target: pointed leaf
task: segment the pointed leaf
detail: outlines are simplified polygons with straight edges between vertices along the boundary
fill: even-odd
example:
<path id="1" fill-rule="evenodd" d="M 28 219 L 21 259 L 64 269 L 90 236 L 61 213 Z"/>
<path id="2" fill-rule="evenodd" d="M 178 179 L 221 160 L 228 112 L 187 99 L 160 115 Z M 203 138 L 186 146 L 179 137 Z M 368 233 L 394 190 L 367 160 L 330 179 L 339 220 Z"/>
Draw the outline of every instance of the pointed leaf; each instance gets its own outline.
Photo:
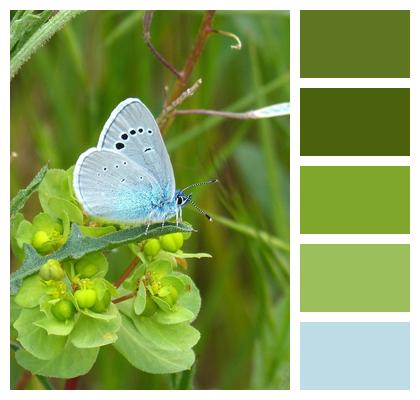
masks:
<path id="1" fill-rule="evenodd" d="M 11 201 L 10 205 L 11 219 L 15 217 L 17 212 L 22 209 L 26 202 L 33 193 L 38 187 L 42 181 L 48 169 L 48 165 L 44 165 L 41 169 L 37 174 L 32 180 L 26 188 L 20 190 L 16 195 Z"/>
<path id="2" fill-rule="evenodd" d="M 13 273 L 10 280 L 11 290 L 11 294 L 15 294 L 21 285 L 22 279 L 38 271 L 40 267 L 50 259 L 56 259 L 60 262 L 70 258 L 78 259 L 86 254 L 134 242 L 139 242 L 146 239 L 174 232 L 188 232 L 192 230 L 191 227 L 181 224 L 177 226 L 172 223 L 168 223 L 163 227 L 159 224 L 155 224 L 149 227 L 148 233 L 146 235 L 146 226 L 138 226 L 110 233 L 100 237 L 87 237 L 82 235 L 77 224 L 73 224 L 70 235 L 66 243 L 58 251 L 46 256 L 41 256 L 34 250 L 32 246 L 24 245 L 25 255 L 25 259 L 20 269 Z"/>

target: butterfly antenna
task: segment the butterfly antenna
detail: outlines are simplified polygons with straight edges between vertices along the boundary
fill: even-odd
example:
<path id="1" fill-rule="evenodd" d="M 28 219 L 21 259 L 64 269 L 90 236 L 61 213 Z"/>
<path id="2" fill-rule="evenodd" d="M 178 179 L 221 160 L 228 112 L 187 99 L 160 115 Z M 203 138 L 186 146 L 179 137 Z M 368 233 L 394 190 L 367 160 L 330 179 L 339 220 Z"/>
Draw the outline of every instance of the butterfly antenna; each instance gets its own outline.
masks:
<path id="1" fill-rule="evenodd" d="M 212 217 L 207 213 L 196 205 L 191 199 L 189 202 L 189 204 L 190 204 L 200 213 L 206 217 L 210 222 L 213 221 Z"/>
<path id="2" fill-rule="evenodd" d="M 203 185 L 208 184 L 219 182 L 217 179 L 212 179 L 212 180 L 201 182 L 193 184 L 190 185 L 182 189 L 182 192 L 191 188 Z"/>

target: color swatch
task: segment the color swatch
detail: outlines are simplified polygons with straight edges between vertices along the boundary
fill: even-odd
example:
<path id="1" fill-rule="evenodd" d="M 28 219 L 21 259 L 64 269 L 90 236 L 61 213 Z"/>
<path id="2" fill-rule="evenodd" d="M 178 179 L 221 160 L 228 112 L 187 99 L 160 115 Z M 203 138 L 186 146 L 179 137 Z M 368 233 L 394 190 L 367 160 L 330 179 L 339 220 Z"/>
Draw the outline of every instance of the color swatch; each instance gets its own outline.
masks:
<path id="1" fill-rule="evenodd" d="M 301 166 L 300 199 L 301 234 L 408 234 L 410 230 L 410 192 L 409 188 L 410 178 L 409 167 L 401 166 Z"/>
<path id="2" fill-rule="evenodd" d="M 405 88 L 306 88 L 301 90 L 300 97 L 300 147 L 301 156 L 410 156 L 410 90 Z"/>
<path id="3" fill-rule="evenodd" d="M 406 78 L 410 76 L 410 12 L 406 10 L 309 10 L 300 12 L 300 50 L 301 78 L 335 78 L 339 77 L 348 78 Z"/>
<path id="4" fill-rule="evenodd" d="M 302 244 L 300 254 L 300 277 L 301 281 L 300 290 L 300 307 L 302 312 L 410 312 L 410 252 L 409 245 L 403 244 Z"/>
<path id="5" fill-rule="evenodd" d="M 337 323 L 301 323 L 301 389 L 409 389 L 410 383 L 410 354 L 409 350 L 410 334 L 410 327 L 408 323 L 367 323 L 339 322 Z"/>

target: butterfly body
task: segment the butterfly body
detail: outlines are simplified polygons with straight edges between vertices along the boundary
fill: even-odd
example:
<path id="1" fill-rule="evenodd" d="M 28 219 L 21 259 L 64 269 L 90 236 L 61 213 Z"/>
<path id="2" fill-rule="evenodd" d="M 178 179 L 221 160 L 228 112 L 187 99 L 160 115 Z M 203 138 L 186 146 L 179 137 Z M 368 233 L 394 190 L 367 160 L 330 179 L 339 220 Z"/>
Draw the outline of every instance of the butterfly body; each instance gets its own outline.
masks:
<path id="1" fill-rule="evenodd" d="M 88 215 L 103 221 L 127 224 L 138 224 L 164 221 L 175 216 L 177 220 L 181 213 L 181 209 L 191 198 L 179 190 L 175 190 L 175 181 L 172 166 L 158 127 L 155 120 L 150 112 L 139 99 L 130 98 L 119 104 L 111 114 L 102 131 L 96 148 L 90 148 L 79 157 L 75 167 L 73 183 L 76 196 Z"/>

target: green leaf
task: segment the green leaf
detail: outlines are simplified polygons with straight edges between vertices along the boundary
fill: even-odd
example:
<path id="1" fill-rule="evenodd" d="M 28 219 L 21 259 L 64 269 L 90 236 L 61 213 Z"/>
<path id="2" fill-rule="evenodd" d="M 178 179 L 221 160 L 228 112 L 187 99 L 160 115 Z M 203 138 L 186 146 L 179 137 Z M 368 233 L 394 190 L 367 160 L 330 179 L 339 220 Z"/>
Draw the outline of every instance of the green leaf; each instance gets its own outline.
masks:
<path id="1" fill-rule="evenodd" d="M 24 245 L 25 257 L 23 264 L 16 272 L 12 273 L 10 281 L 10 286 L 11 294 L 15 294 L 18 290 L 22 282 L 22 279 L 33 274 L 38 271 L 40 267 L 50 259 L 55 259 L 59 261 L 64 261 L 71 258 L 78 259 L 82 257 L 86 254 L 134 242 L 139 242 L 143 240 L 165 234 L 176 232 L 188 232 L 192 230 L 191 227 L 181 224 L 177 226 L 173 223 L 167 223 L 162 229 L 161 224 L 150 225 L 147 235 L 145 234 L 146 226 L 138 226 L 110 233 L 100 237 L 87 237 L 82 235 L 77 224 L 73 224 L 71 230 L 70 235 L 66 243 L 58 250 L 50 255 L 42 256 L 37 253 L 31 245 Z"/>
<path id="2" fill-rule="evenodd" d="M 49 334 L 47 335 L 68 336 L 73 329 L 75 324 L 74 319 L 64 321 L 60 321 L 52 316 L 50 317 L 44 318 L 38 321 L 34 322 L 34 325 L 43 329 Z"/>
<path id="3" fill-rule="evenodd" d="M 186 322 L 190 322 L 194 320 L 195 314 L 187 308 L 178 305 L 174 305 L 171 310 L 167 311 L 160 310 L 156 311 L 151 318 L 153 318 L 156 323 L 167 325 L 178 324 Z"/>
<path id="4" fill-rule="evenodd" d="M 193 350 L 167 350 L 157 347 L 137 330 L 132 321 L 124 315 L 122 315 L 122 324 L 118 335 L 118 339 L 113 345 L 132 365 L 141 370 L 150 373 L 158 374 L 173 373 L 182 371 L 191 368 L 195 360 L 195 356 Z"/>
<path id="5" fill-rule="evenodd" d="M 108 261 L 102 252 L 95 252 L 84 255 L 81 259 L 77 261 L 77 266 L 79 270 L 85 266 L 91 264 L 95 265 L 97 268 L 97 272 L 90 278 L 104 277 L 108 270 Z"/>
<path id="6" fill-rule="evenodd" d="M 140 315 L 144 311 L 146 304 L 146 290 L 144 284 L 141 283 L 139 286 L 133 305 L 134 305 L 134 310 L 135 314 Z"/>
<path id="7" fill-rule="evenodd" d="M 156 304 L 163 312 L 167 313 L 171 313 L 172 307 L 172 306 L 162 299 L 156 296 L 152 295 L 151 297 Z"/>
<path id="8" fill-rule="evenodd" d="M 24 219 L 19 223 L 19 224 L 16 229 L 14 240 L 15 238 L 16 242 L 16 243 L 19 248 L 23 248 L 24 243 L 30 244 L 32 240 L 32 238 L 34 234 L 34 228 L 32 224 L 28 221 Z M 13 222 L 17 221 L 18 217 L 16 217 Z M 23 251 L 22 249 L 22 254 L 24 254 Z"/>
<path id="9" fill-rule="evenodd" d="M 201 307 L 201 299 L 199 290 L 193 281 L 189 276 L 182 273 L 176 271 L 173 274 L 183 281 L 186 289 L 183 295 L 179 297 L 177 301 L 177 305 L 185 307 L 193 313 L 196 318 Z"/>
<path id="10" fill-rule="evenodd" d="M 110 310 L 115 316 L 115 318 L 108 320 L 103 320 L 91 318 L 86 315 L 81 314 L 70 337 L 70 339 L 73 345 L 78 348 L 93 348 L 106 345 L 115 342 L 118 337 L 116 333 L 119 329 L 121 324 L 121 318 L 118 310 L 115 305 L 111 304 Z"/>
<path id="11" fill-rule="evenodd" d="M 49 335 L 47 333 L 43 328 L 34 325 L 34 323 L 44 318 L 39 308 L 34 309 L 23 309 L 13 326 L 18 332 L 18 341 L 22 344 L 23 348 L 39 359 L 47 360 L 56 357 L 64 348 L 67 338 L 63 336 Z"/>
<path id="12" fill-rule="evenodd" d="M 206 253 L 185 253 L 180 250 L 174 255 L 178 258 L 185 259 L 196 258 L 194 259 L 207 258 L 212 258 L 212 256 L 210 254 Z"/>
<path id="13" fill-rule="evenodd" d="M 28 370 L 34 374 L 43 376 L 68 379 L 86 374 L 92 367 L 96 360 L 100 348 L 84 349 L 77 349 L 69 341 L 57 357 L 46 361 L 38 359 L 26 351 L 24 350 L 18 350 L 15 355 L 17 361 L 19 365 Z"/>
<path id="14" fill-rule="evenodd" d="M 44 211 L 62 220 L 65 218 L 65 214 L 67 214 L 69 221 L 79 224 L 83 224 L 83 215 L 81 210 L 76 205 L 65 199 L 56 197 L 50 197 L 46 202 L 43 207 Z"/>
<path id="15" fill-rule="evenodd" d="M 42 207 L 44 211 L 48 211 L 48 203 L 49 199 L 53 198 L 57 198 L 64 199 L 70 201 L 72 200 L 71 191 L 68 182 L 68 174 L 65 170 L 57 169 L 50 169 L 44 178 L 42 182 L 39 187 L 39 199 Z"/>
<path id="16" fill-rule="evenodd" d="M 146 267 L 146 271 L 151 272 L 154 274 L 154 278 L 158 280 L 172 272 L 172 266 L 170 262 L 166 260 L 160 259 L 152 262 Z"/>
<path id="17" fill-rule="evenodd" d="M 16 215 L 19 210 L 22 209 L 26 202 L 33 193 L 38 187 L 42 181 L 48 169 L 48 165 L 44 165 L 41 169 L 37 174 L 32 180 L 26 188 L 19 190 L 15 197 L 11 200 L 10 207 L 11 219 L 13 219 Z"/>
<path id="18" fill-rule="evenodd" d="M 115 226 L 109 225 L 111 226 L 96 227 L 86 226 L 81 226 L 79 227 L 82 234 L 86 236 L 95 237 L 99 237 L 109 233 L 117 231 L 116 230 Z"/>
<path id="19" fill-rule="evenodd" d="M 38 306 L 42 297 L 46 294 L 46 288 L 38 274 L 26 278 L 23 283 L 19 291 L 15 297 L 15 303 L 23 308 L 32 308 Z"/>
<path id="20" fill-rule="evenodd" d="M 153 343 L 159 348 L 167 350 L 178 350 L 180 351 L 187 350 L 194 346 L 198 341 L 200 337 L 200 332 L 188 324 L 184 323 L 171 325 L 163 325 L 156 322 L 152 318 L 137 316 L 132 319 L 133 322 L 138 331 L 148 340 Z"/>
<path id="21" fill-rule="evenodd" d="M 17 233 L 20 224 L 24 221 L 24 217 L 23 214 L 18 212 L 15 216 L 11 222 L 10 236 L 11 238 L 11 245 L 13 253 L 19 260 L 22 260 L 24 255 L 23 250 L 22 248 L 23 244 L 22 240 L 26 240 L 26 242 L 30 241 L 30 239 L 25 239 L 21 238 L 21 245 L 18 244 Z M 32 237 L 32 233 L 31 231 L 31 236 L 29 237 Z"/>

